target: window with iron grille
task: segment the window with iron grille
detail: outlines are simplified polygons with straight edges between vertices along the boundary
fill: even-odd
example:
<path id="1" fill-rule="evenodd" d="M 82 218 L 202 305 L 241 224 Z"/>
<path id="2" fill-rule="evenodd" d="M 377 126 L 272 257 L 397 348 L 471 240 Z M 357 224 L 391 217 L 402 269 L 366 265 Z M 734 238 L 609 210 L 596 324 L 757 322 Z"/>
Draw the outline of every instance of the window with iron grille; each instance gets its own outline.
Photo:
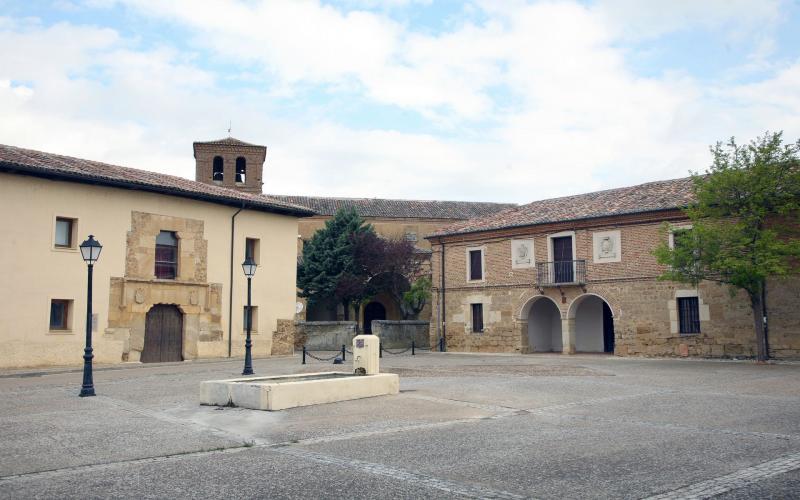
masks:
<path id="1" fill-rule="evenodd" d="M 482 250 L 469 250 L 469 280 L 474 281 L 483 279 L 482 258 Z"/>
<path id="2" fill-rule="evenodd" d="M 155 277 L 161 279 L 174 279 L 177 277 L 178 257 L 178 240 L 175 232 L 167 231 L 161 231 L 156 239 L 155 262 Z"/>
<path id="3" fill-rule="evenodd" d="M 472 333 L 481 333 L 484 331 L 483 316 L 483 304 L 471 304 L 472 312 Z"/>
<path id="4" fill-rule="evenodd" d="M 679 330 L 681 334 L 691 334 L 700 333 L 699 305 L 699 301 L 697 297 L 685 297 L 677 299 L 679 319 Z"/>

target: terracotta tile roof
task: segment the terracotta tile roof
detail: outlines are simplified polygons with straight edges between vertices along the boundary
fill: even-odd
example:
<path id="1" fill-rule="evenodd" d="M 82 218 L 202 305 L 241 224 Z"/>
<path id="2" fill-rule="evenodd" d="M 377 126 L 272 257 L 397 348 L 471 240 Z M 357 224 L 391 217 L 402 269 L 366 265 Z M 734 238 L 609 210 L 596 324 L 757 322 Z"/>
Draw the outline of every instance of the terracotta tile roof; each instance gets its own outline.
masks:
<path id="1" fill-rule="evenodd" d="M 271 198 L 298 205 L 307 207 L 320 215 L 330 216 L 341 208 L 354 208 L 361 217 L 400 218 L 425 218 L 462 220 L 489 215 L 514 206 L 516 204 L 479 202 L 440 201 L 359 198 L 312 197 L 304 196 L 279 195 L 269 195 Z"/>
<path id="2" fill-rule="evenodd" d="M 428 237 L 462 234 L 492 230 L 611 216 L 658 211 L 686 207 L 693 199 L 692 181 L 690 177 L 677 179 L 652 182 L 638 185 L 539 201 L 509 209 L 487 216 L 454 223 L 444 227 Z"/>
<path id="3" fill-rule="evenodd" d="M 244 202 L 249 209 L 300 216 L 313 215 L 309 209 L 259 194 L 250 194 L 245 192 L 194 181 L 180 177 L 82 159 L 4 145 L 0 145 L 0 171 L 52 178 L 74 182 L 95 184 L 153 192 L 240 207 Z"/>
<path id="4" fill-rule="evenodd" d="M 228 137 L 220 139 L 208 141 L 196 141 L 192 144 L 196 145 L 235 146 L 249 146 L 254 147 L 265 148 L 265 146 L 249 143 L 236 139 L 232 137 Z"/>

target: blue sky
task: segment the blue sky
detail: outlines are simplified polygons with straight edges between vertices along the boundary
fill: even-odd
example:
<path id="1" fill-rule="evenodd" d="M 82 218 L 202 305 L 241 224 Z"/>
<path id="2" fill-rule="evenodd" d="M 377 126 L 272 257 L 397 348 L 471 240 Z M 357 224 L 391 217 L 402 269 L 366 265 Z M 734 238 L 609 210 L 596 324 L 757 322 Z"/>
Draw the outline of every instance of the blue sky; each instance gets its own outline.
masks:
<path id="1" fill-rule="evenodd" d="M 536 2 L 373 0 L 310 1 L 102 0 L 0 1 L 0 142 L 193 177 L 192 141 L 225 137 L 230 120 L 234 137 L 268 146 L 265 193 L 521 202 L 684 175 L 709 165 L 708 145 L 735 135 L 744 142 L 767 130 L 784 130 L 788 140 L 800 138 L 800 2 L 791 0 L 557 1 Z"/>

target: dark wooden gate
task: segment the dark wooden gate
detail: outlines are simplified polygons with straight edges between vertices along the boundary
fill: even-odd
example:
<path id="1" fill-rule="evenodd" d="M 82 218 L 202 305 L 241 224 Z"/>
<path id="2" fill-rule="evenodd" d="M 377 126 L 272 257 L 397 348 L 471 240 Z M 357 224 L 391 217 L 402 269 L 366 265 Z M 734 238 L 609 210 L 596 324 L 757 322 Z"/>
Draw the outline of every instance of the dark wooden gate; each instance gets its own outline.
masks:
<path id="1" fill-rule="evenodd" d="M 614 353 L 615 331 L 614 333 L 613 315 L 609 306 L 603 301 L 603 334 L 604 352 L 610 353 Z"/>
<path id="2" fill-rule="evenodd" d="M 384 306 L 377 302 L 371 302 L 365 307 L 364 314 L 364 325 L 363 327 L 365 334 L 371 334 L 371 322 L 374 320 L 386 320 L 386 311 Z"/>
<path id="3" fill-rule="evenodd" d="M 182 361 L 182 342 L 183 338 L 182 313 L 176 306 L 159 304 L 152 307 L 146 317 L 144 348 L 140 358 L 141 362 L 159 362 Z"/>
<path id="4" fill-rule="evenodd" d="M 572 237 L 567 236 L 565 237 L 557 237 L 552 239 L 555 283 L 570 283 L 574 281 L 572 242 Z"/>

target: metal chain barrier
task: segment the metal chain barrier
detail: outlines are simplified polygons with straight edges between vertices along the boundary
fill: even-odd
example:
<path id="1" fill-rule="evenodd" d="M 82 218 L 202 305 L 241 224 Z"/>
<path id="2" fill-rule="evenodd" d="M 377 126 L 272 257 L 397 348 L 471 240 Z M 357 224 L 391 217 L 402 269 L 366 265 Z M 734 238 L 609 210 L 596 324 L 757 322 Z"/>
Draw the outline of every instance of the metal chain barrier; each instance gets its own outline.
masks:
<path id="1" fill-rule="evenodd" d="M 326 362 L 334 360 L 338 358 L 342 361 L 346 361 L 346 354 L 353 354 L 353 351 L 349 350 L 346 345 L 343 344 L 340 350 L 338 350 L 332 357 L 320 357 L 313 354 L 304 345 L 302 349 L 302 364 L 306 364 L 306 356 L 321 362 Z M 415 355 L 415 350 L 429 351 L 433 351 L 433 347 L 423 347 L 417 346 L 413 340 L 411 344 L 412 345 L 407 348 L 399 350 L 391 350 L 380 345 L 379 350 L 379 356 L 382 357 L 384 352 L 394 355 L 401 355 L 411 351 L 412 356 Z M 440 341 L 439 349 L 442 350 L 442 342 Z"/>
<path id="2" fill-rule="evenodd" d="M 405 349 L 400 351 L 394 352 L 392 350 L 385 348 L 383 348 L 383 351 L 389 353 L 389 354 L 398 355 L 403 354 L 411 350 L 413 348 L 409 347 Z"/>
<path id="3" fill-rule="evenodd" d="M 327 358 L 324 358 L 318 357 L 312 354 L 311 353 L 310 351 L 306 351 L 306 355 L 311 358 L 316 360 L 325 362 L 333 360 L 341 355 L 340 354 L 339 352 L 338 352 L 332 356 Z"/>

